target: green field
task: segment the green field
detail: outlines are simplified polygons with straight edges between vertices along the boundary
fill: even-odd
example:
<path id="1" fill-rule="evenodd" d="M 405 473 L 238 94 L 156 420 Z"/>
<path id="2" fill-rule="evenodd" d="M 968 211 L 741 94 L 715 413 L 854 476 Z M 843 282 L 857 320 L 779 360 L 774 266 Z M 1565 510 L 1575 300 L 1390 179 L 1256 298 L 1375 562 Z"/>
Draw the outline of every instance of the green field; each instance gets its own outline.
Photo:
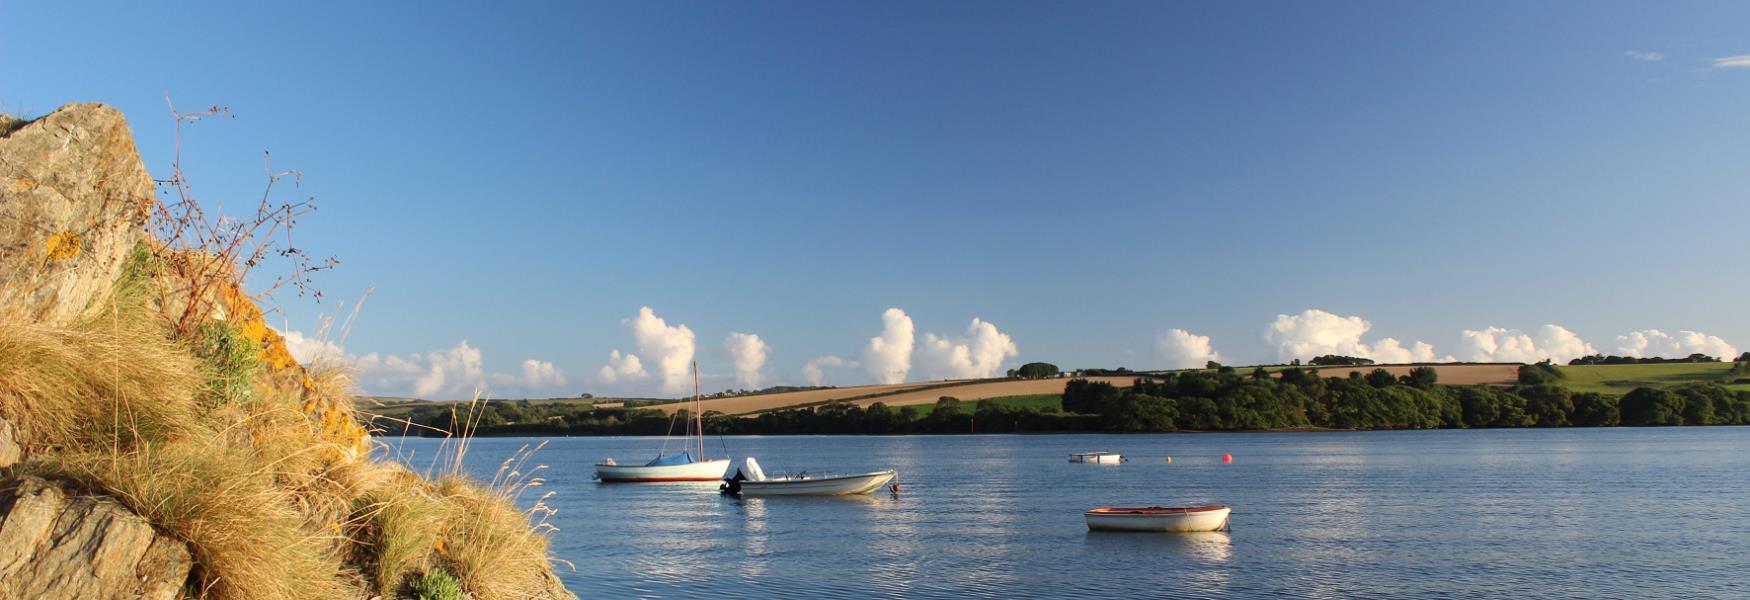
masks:
<path id="1" fill-rule="evenodd" d="M 1061 395 L 1055 394 L 1038 394 L 1034 395 L 1005 396 L 973 401 L 961 400 L 957 408 L 961 414 L 971 415 L 975 414 L 979 402 L 988 401 L 1007 408 L 1028 410 L 1041 412 L 1048 411 L 1059 411 L 1061 406 Z M 934 408 L 931 404 L 905 406 L 915 410 L 914 419 L 922 419 L 928 416 Z M 896 411 L 902 407 L 895 407 Z"/>
<path id="2" fill-rule="evenodd" d="M 1061 406 L 1061 394 L 1038 394 L 1030 395 L 1012 396 L 989 398 L 988 401 L 1003 407 L 1031 410 L 1036 411 L 1059 410 Z M 973 414 L 979 401 L 962 401 L 958 407 L 963 414 Z M 931 407 L 922 406 L 926 411 Z"/>
<path id="3" fill-rule="evenodd" d="M 1650 387 L 1661 388 L 1701 382 L 1724 383 L 1723 378 L 1733 363 L 1676 363 L 1562 366 L 1558 367 L 1565 376 L 1563 385 L 1577 392 L 1596 392 L 1620 396 L 1637 387 Z M 1738 383 L 1725 386 L 1733 390 L 1750 390 L 1750 383 Z"/>

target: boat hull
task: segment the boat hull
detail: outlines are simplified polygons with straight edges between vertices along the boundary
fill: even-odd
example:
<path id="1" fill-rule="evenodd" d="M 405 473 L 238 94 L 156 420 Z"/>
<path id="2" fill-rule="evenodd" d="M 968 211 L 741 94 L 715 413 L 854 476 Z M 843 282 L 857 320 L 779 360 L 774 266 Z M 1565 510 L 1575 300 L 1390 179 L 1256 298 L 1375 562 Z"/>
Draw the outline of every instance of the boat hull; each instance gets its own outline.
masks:
<path id="1" fill-rule="evenodd" d="M 1178 533 L 1219 531 L 1227 525 L 1231 509 L 1220 505 L 1180 508 L 1097 508 L 1084 513 L 1089 530 L 1104 531 L 1173 532 Z"/>
<path id="2" fill-rule="evenodd" d="M 1119 464 L 1122 460 L 1122 455 L 1117 453 L 1099 452 L 1091 453 L 1071 453 L 1068 462 L 1092 463 L 1113 464 Z"/>
<path id="3" fill-rule="evenodd" d="M 674 465 L 617 465 L 599 464 L 595 465 L 597 478 L 603 482 L 697 482 L 721 480 L 729 467 L 731 461 L 727 458 Z"/>
<path id="4" fill-rule="evenodd" d="M 745 497 L 790 496 L 829 496 L 867 494 L 891 482 L 897 475 L 896 471 L 888 470 L 864 474 L 824 478 L 756 481 L 741 481 L 739 494 Z"/>

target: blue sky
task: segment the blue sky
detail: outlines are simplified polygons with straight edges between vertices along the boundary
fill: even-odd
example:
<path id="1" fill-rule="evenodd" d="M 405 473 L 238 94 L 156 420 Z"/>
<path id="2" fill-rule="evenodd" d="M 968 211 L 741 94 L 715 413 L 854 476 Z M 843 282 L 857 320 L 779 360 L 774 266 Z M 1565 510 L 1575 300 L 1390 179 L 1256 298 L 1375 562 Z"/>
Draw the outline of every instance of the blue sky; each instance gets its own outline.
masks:
<path id="1" fill-rule="evenodd" d="M 183 108 L 225 103 L 237 117 L 187 128 L 185 166 L 203 200 L 244 206 L 262 187 L 260 151 L 305 174 L 302 190 L 321 206 L 297 229 L 301 245 L 344 262 L 318 281 L 330 300 L 317 304 L 281 293 L 281 328 L 314 338 L 319 316 L 375 287 L 339 353 L 358 359 L 366 392 L 458 398 L 483 383 L 496 395 L 667 394 L 661 364 L 696 355 L 711 388 L 806 383 L 811 359 L 839 356 L 819 377 L 828 384 L 986 374 L 1037 359 L 1064 365 L 1160 368 L 1211 357 L 1246 364 L 1326 350 L 1439 359 L 1565 357 L 1581 351 L 1661 353 L 1750 347 L 1743 226 L 1750 213 L 1750 4 L 1552 2 L 1478 7 L 1470 3 L 524 3 L 315 3 L 293 6 L 157 6 L 71 3 L 14 4 L 0 47 L 0 107 L 37 116 L 69 101 L 103 101 L 125 110 L 153 173 L 168 172 L 172 126 L 161 95 L 167 90 Z M 730 332 L 755 333 L 762 343 L 726 348 Z M 903 321 L 883 319 L 898 307 L 914 332 L 902 358 Z M 620 350 L 612 384 L 598 371 Z M 759 377 L 736 379 L 735 358 Z"/>

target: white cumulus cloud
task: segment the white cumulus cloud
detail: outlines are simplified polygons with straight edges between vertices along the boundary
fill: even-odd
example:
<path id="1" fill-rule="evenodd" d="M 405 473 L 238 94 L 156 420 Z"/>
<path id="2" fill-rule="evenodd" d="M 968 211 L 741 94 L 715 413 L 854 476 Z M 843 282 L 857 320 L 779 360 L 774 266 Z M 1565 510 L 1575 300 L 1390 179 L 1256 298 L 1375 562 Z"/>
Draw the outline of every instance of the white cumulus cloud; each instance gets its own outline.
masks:
<path id="1" fill-rule="evenodd" d="M 1674 336 L 1655 329 L 1647 329 L 1616 337 L 1618 352 L 1621 356 L 1640 357 L 1682 358 L 1694 353 L 1699 353 L 1730 361 L 1739 355 L 1737 349 L 1722 338 L 1699 332 L 1683 330 Z"/>
<path id="2" fill-rule="evenodd" d="M 762 376 L 760 372 L 772 348 L 755 333 L 730 332 L 725 340 L 724 345 L 732 360 L 736 373 L 737 382 L 741 387 L 749 389 L 758 389 Z"/>
<path id="3" fill-rule="evenodd" d="M 1157 333 L 1156 346 L 1158 353 L 1165 361 L 1165 366 L 1170 369 L 1199 368 L 1204 366 L 1210 361 L 1220 362 L 1221 357 L 1212 347 L 1210 336 L 1197 335 L 1186 330 L 1176 328 Z"/>
<path id="4" fill-rule="evenodd" d="M 642 366 L 642 362 L 637 355 L 629 353 L 622 353 L 617 349 L 610 352 L 609 362 L 598 369 L 598 379 L 604 384 L 614 384 L 621 380 L 636 380 L 645 378 L 649 375 Z"/>
<path id="5" fill-rule="evenodd" d="M 314 336 L 307 336 L 298 330 L 287 330 L 282 335 L 287 351 L 302 365 L 312 365 L 332 361 L 341 361 L 346 359 L 344 348 L 332 341 Z"/>
<path id="6" fill-rule="evenodd" d="M 803 370 L 804 379 L 811 385 L 818 386 L 824 382 L 824 368 L 854 368 L 858 366 L 857 361 L 850 361 L 837 356 L 827 355 L 812 359 L 804 365 Z"/>
<path id="7" fill-rule="evenodd" d="M 994 324 L 974 317 L 963 337 L 953 337 L 925 332 L 920 353 L 923 368 L 930 379 L 965 379 L 994 377 L 998 372 L 1004 359 L 1019 355 L 1018 348 L 1010 336 L 999 331 Z"/>
<path id="8" fill-rule="evenodd" d="M 883 331 L 879 336 L 871 338 L 865 349 L 863 367 L 878 383 L 891 384 L 904 382 L 911 367 L 911 359 L 915 341 L 915 329 L 912 319 L 900 308 L 889 308 L 883 312 Z"/>
<path id="9" fill-rule="evenodd" d="M 465 392 L 472 393 L 472 389 L 484 387 L 483 353 L 477 348 L 473 347 L 465 339 L 452 348 L 433 351 L 426 355 L 425 370 L 415 381 L 414 392 L 419 397 L 428 398 L 443 394 L 453 395 Z"/>
<path id="10" fill-rule="evenodd" d="M 633 336 L 638 355 L 644 362 L 654 364 L 655 375 L 660 379 L 662 390 L 666 393 L 680 393 L 690 388 L 690 365 L 695 353 L 695 334 L 684 323 L 670 326 L 649 307 L 641 307 L 637 315 L 631 318 L 622 320 L 622 324 Z"/>
<path id="11" fill-rule="evenodd" d="M 532 358 L 523 361 L 520 374 L 491 372 L 486 369 L 483 351 L 464 340 L 451 347 L 420 353 L 401 355 L 372 352 L 362 355 L 349 354 L 340 344 L 295 330 L 288 329 L 279 332 L 286 341 L 288 351 L 302 364 L 308 365 L 328 361 L 349 366 L 353 372 L 355 384 L 366 393 L 417 397 L 427 399 L 452 399 L 472 397 L 476 390 L 486 393 L 494 386 L 505 386 L 520 394 L 568 385 L 568 378 L 564 370 L 551 362 Z"/>
<path id="12" fill-rule="evenodd" d="M 1644 51 L 1628 51 L 1624 53 L 1628 58 L 1639 61 L 1652 62 L 1662 61 L 1666 56 L 1660 52 Z"/>
<path id="13" fill-rule="evenodd" d="M 520 383 L 529 388 L 550 388 L 568 385 L 568 379 L 564 370 L 557 367 L 551 362 L 531 358 L 525 360 L 522 364 L 523 378 Z"/>
<path id="14" fill-rule="evenodd" d="M 1387 364 L 1425 362 L 1451 362 L 1451 357 L 1436 358 L 1434 349 L 1432 345 L 1421 341 L 1414 342 L 1408 347 L 1403 346 L 1401 342 L 1394 338 L 1386 337 L 1377 341 L 1370 347 L 1368 357 L 1379 363 Z"/>
<path id="15" fill-rule="evenodd" d="M 1309 359 L 1321 355 L 1332 354 L 1368 358 L 1380 363 L 1430 362 L 1437 360 L 1432 345 L 1418 341 L 1406 347 L 1398 339 L 1387 337 L 1370 344 L 1362 340 L 1362 336 L 1371 328 L 1371 323 L 1360 316 L 1342 316 L 1319 309 L 1308 309 L 1297 315 L 1280 314 L 1264 333 L 1264 339 L 1276 347 L 1279 359 L 1285 362 L 1295 359 Z"/>
<path id="16" fill-rule="evenodd" d="M 415 353 L 405 358 L 397 355 L 373 352 L 349 359 L 355 370 L 355 380 L 361 388 L 367 391 L 397 395 L 413 395 L 412 385 L 425 371 L 423 355 Z"/>
<path id="17" fill-rule="evenodd" d="M 1595 349 L 1573 332 L 1559 325 L 1547 324 L 1540 327 L 1534 335 L 1520 330 L 1491 326 L 1481 330 L 1464 330 L 1461 335 L 1457 356 L 1464 360 L 1475 362 L 1516 362 L 1533 363 L 1547 359 L 1559 363 L 1565 363 L 1575 358 L 1596 353 Z"/>

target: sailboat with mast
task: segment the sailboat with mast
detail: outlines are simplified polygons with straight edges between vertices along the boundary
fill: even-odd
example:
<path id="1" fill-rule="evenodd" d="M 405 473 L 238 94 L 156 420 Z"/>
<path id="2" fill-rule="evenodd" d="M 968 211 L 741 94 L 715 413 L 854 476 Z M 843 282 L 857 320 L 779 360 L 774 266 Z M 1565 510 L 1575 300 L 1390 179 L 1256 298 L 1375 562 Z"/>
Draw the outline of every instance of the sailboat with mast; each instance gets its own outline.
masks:
<path id="1" fill-rule="evenodd" d="M 603 482 L 662 482 L 717 481 L 723 478 L 730 464 L 729 457 L 710 459 L 705 456 L 702 414 L 697 362 L 692 363 L 695 388 L 694 402 L 686 423 L 685 437 L 687 441 L 679 453 L 669 455 L 667 448 L 670 438 L 665 436 L 663 447 L 656 458 L 643 465 L 619 465 L 609 458 L 596 465 L 596 478 Z"/>

